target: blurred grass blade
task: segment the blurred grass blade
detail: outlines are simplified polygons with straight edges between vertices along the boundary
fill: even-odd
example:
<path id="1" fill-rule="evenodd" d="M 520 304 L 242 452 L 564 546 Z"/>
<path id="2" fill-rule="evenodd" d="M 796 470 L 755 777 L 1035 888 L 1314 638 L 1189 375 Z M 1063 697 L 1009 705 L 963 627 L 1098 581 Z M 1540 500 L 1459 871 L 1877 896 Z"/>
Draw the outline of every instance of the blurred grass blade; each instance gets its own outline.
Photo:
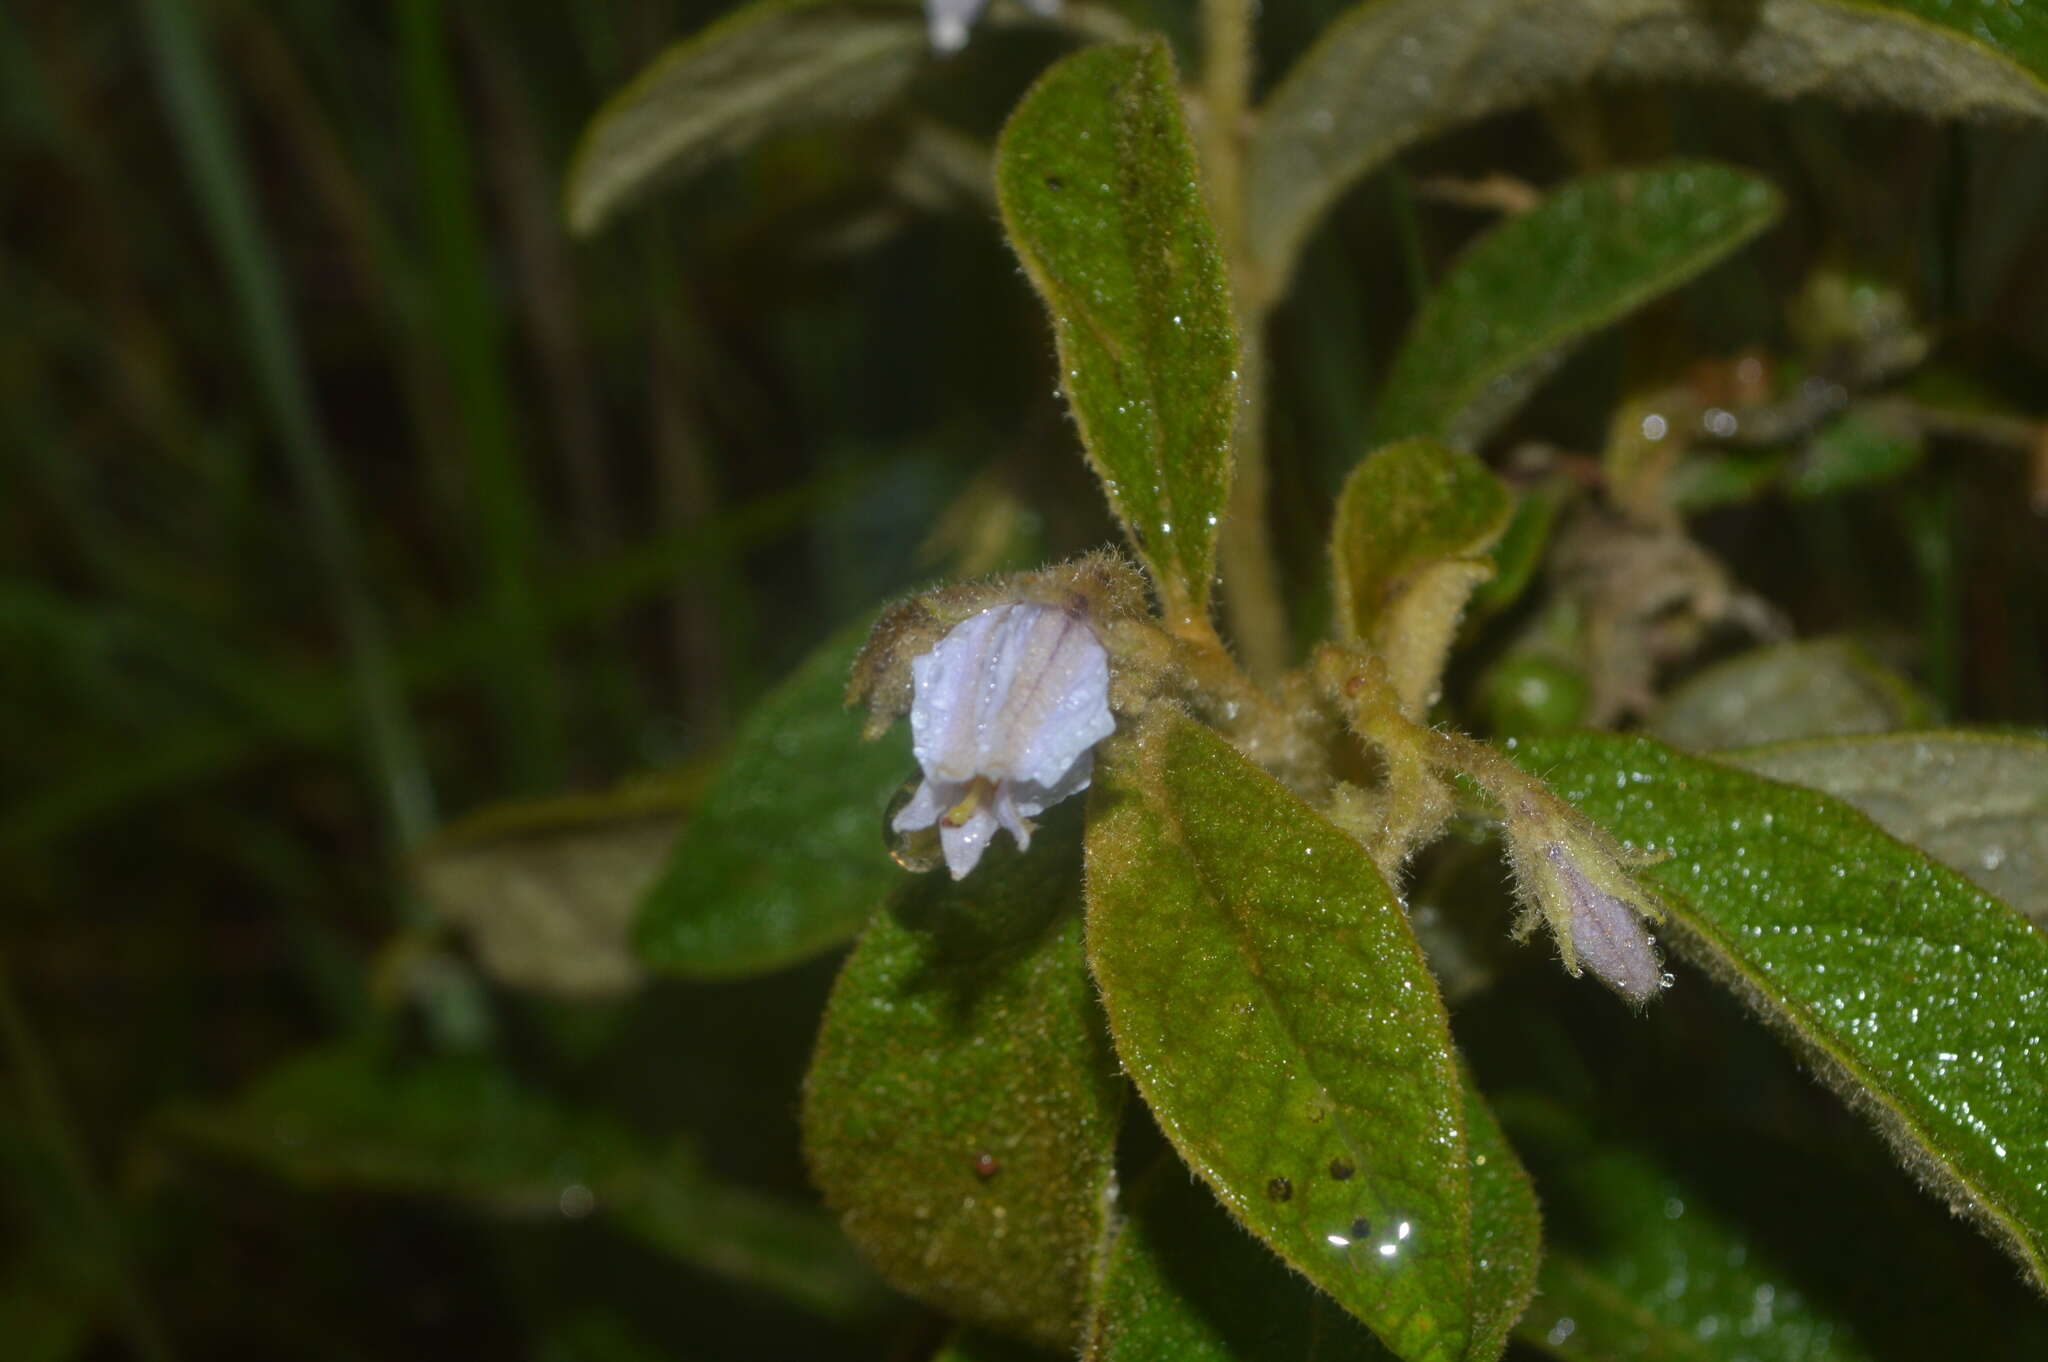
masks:
<path id="1" fill-rule="evenodd" d="M 1333 23 L 1269 96 L 1251 144 L 1247 177 L 1250 246 L 1268 288 L 1283 289 L 1303 239 L 1346 188 L 1415 141 L 1492 114 L 1545 101 L 1595 82 L 1720 82 L 1773 99 L 1820 98 L 1852 107 L 1882 106 L 1935 119 L 2048 117 L 2048 17 L 2036 6 L 1951 5 L 1947 0 L 1764 0 L 1726 5 L 1687 0 L 1558 0 L 1538 6 L 1515 0 L 1366 0 Z"/>
<path id="2" fill-rule="evenodd" d="M 504 347 L 482 234 L 477 221 L 463 115 L 448 67 L 439 0 L 396 0 L 403 87 L 423 184 L 436 313 L 461 415 L 466 490 L 475 510 L 485 592 L 497 634 L 488 675 L 499 724 L 499 747 L 509 755 L 513 783 L 525 792 L 554 788 L 566 773 L 561 694 L 536 603 L 534 577 L 541 554 L 542 532 L 521 460 L 513 400 L 504 367 Z"/>
<path id="3" fill-rule="evenodd" d="M 67 1184 L 73 1203 L 71 1211 L 83 1225 L 119 1293 L 130 1343 L 146 1362 L 168 1362 L 174 1354 L 131 1256 L 122 1229 L 94 1171 L 89 1153 L 49 1062 L 47 1050 L 14 991 L 6 957 L 0 955 L 0 1053 L 5 1053 L 20 1102 Z"/>
<path id="4" fill-rule="evenodd" d="M 601 1213 L 626 1232 L 691 1265 L 766 1290 L 827 1318 L 857 1318 L 874 1312 L 885 1296 L 824 1215 L 712 1179 L 685 1145 L 651 1149 L 635 1132 L 607 1118 L 561 1105 L 492 1060 L 448 1057 L 405 1063 L 360 1043 L 309 1050 L 268 1073 L 230 1104 L 173 1107 L 156 1118 L 159 1133 L 188 1147 L 254 1164 L 292 1183 L 318 1190 L 366 1190 L 458 1200 L 501 1216 L 550 1220 Z"/>
<path id="5" fill-rule="evenodd" d="M 920 10 L 905 3 L 836 4 L 815 0 L 760 0 L 727 15 L 704 31 L 672 47 L 610 100 L 591 122 L 570 166 L 565 197 L 570 227 L 580 235 L 597 231 L 621 208 L 654 188 L 788 128 L 864 115 L 896 95 L 913 77 L 928 47 Z"/>
<path id="6" fill-rule="evenodd" d="M 0 822 L 0 849 L 16 849 L 74 835 L 153 797 L 225 774 L 250 763 L 280 742 L 323 747 L 340 740 L 358 706 L 355 683 L 311 669 L 290 679 L 275 679 L 263 713 L 237 722 L 181 725 L 150 744 L 81 765 L 67 782 L 9 810 Z M 713 571 L 746 551 L 780 537 L 852 488 L 871 483 L 878 465 L 862 464 L 765 496 L 688 532 L 655 537 L 562 577 L 542 597 L 545 621 L 551 629 L 603 621 L 672 587 L 678 575 Z M 455 614 L 404 647 L 398 678 L 410 691 L 433 691 L 465 678 L 489 653 L 495 637 L 490 614 L 473 609 Z"/>
<path id="7" fill-rule="evenodd" d="M 1701 273 L 1771 225 L 1781 210 L 1781 198 L 1768 183 L 1743 171 L 1706 162 L 1678 162 L 1592 175 L 1552 190 L 1529 212 L 1509 219 L 1478 238 L 1451 267 L 1416 317 L 1382 391 L 1374 429 L 1383 441 L 1429 435 L 1465 449 L 1476 447 L 1584 337 Z"/>
<path id="8" fill-rule="evenodd" d="M 281 269 L 257 219 L 249 167 L 235 140 L 205 44 L 187 0 L 137 0 L 161 92 L 206 224 L 230 284 L 260 389 L 287 455 L 309 523 L 313 545 L 351 657 L 357 698 L 388 822 L 399 846 L 416 845 L 430 830 L 434 817 L 431 785 L 397 680 L 382 619 L 367 579 L 360 542 L 341 475 L 314 412 L 303 359 L 287 306 Z"/>

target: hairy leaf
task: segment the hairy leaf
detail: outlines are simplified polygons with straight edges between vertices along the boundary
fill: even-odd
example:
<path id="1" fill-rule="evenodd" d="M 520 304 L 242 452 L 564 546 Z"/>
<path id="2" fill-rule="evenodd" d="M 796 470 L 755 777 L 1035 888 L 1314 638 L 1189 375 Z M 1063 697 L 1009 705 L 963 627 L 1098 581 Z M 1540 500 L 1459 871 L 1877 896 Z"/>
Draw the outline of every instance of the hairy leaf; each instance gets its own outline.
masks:
<path id="1" fill-rule="evenodd" d="M 1206 729 L 1164 708 L 1107 749 L 1091 804 L 1088 841 L 1089 950 L 1120 1055 L 1172 1144 L 1232 1213 L 1406 1359 L 1494 1358 L 1534 1279 L 1536 1221 L 1528 1185 L 1510 1151 L 1469 1108 L 1442 1003 L 1402 910 L 1364 850 Z"/>
<path id="2" fill-rule="evenodd" d="M 1078 809 L 1066 809 L 1048 819 L 1028 854 L 1003 844 L 961 882 L 935 875 L 918 881 L 870 925 L 835 985 L 806 1088 L 803 1129 L 814 1177 L 851 1237 L 892 1283 L 957 1317 L 1062 1349 L 1072 1347 L 1084 1323 L 1089 1277 L 1108 1213 L 1113 1149 L 1123 1092 L 1086 973 L 1080 912 Z"/>
<path id="3" fill-rule="evenodd" d="M 1377 1338 L 1230 1220 L 1204 1188 L 1192 1182 L 1176 1159 L 1156 1166 L 1137 1186 L 1104 1269 L 1085 1354 L 1086 1362 L 1384 1362 L 1392 1357 Z"/>
<path id="4" fill-rule="evenodd" d="M 268 1075 L 229 1106 L 173 1108 L 159 1121 L 160 1130 L 180 1141 L 254 1163 L 292 1182 L 315 1188 L 352 1188 L 455 1198 L 507 1215 L 570 1218 L 602 1214 L 622 1229 L 691 1265 L 764 1288 L 825 1316 L 846 1317 L 872 1312 L 886 1296 L 826 1220 L 815 1212 L 710 1180 L 686 1148 L 647 1149 L 633 1133 L 608 1119 L 564 1108 L 488 1060 L 450 1057 L 403 1063 L 388 1060 L 366 1046 L 311 1051 Z"/>
<path id="5" fill-rule="evenodd" d="M 1851 807 L 1821 793 L 1771 781 L 1641 739 L 1584 735 L 1527 743 L 1518 757 L 1614 835 L 1667 856 L 1640 874 L 1660 891 L 1678 947 L 1721 979 L 1794 1043 L 1825 1078 L 1876 1122 L 1905 1164 L 1938 1195 L 1970 1214 L 2019 1261 L 2037 1288 L 2048 1290 L 2048 1045 L 2048 938 L 2008 907 L 1889 835 Z"/>
<path id="6" fill-rule="evenodd" d="M 442 917 L 464 930 L 491 975 L 510 985 L 574 998 L 626 992 L 639 982 L 641 970 L 629 949 L 629 926 L 693 806 L 700 780 L 687 778 L 638 781 L 601 795 L 488 807 L 444 831 L 414 857 L 422 893 Z"/>
<path id="7" fill-rule="evenodd" d="M 739 728 L 728 760 L 708 789 L 699 812 L 677 839 L 635 925 L 635 945 L 643 962 L 661 971 L 697 977 L 758 973 L 791 964 L 852 937 L 901 874 L 884 848 L 883 813 L 888 799 L 914 765 L 901 729 L 871 743 L 861 740 L 861 722 L 843 708 L 844 682 L 868 630 L 864 624 L 828 641 L 758 705 Z"/>
<path id="8" fill-rule="evenodd" d="M 1930 705 L 1907 682 L 1851 639 L 1835 638 L 1768 645 L 1706 669 L 1673 691 L 1646 723 L 1650 733 L 1680 746 L 1700 750 L 1747 746 L 1801 738 L 1883 732 L 1926 721 Z"/>
<path id="9" fill-rule="evenodd" d="M 1856 806 L 1893 836 L 1920 848 L 2041 924 L 2048 925 L 2048 742 L 2037 738 L 1962 732 L 1926 732 L 1872 737 L 1831 738 L 1728 753 L 1722 758 L 1769 778 L 1818 789 Z"/>
<path id="10" fill-rule="evenodd" d="M 1397 693 L 1417 712 L 1427 706 L 1471 589 L 1493 574 L 1487 554 L 1514 516 L 1514 495 L 1476 459 L 1425 440 L 1411 440 L 1381 448 L 1362 461 L 1348 479 L 1337 503 L 1331 545 L 1338 637 L 1363 642 L 1387 660 Z"/>
<path id="11" fill-rule="evenodd" d="M 1774 99 L 1819 98 L 1851 106 L 1889 107 L 1937 118 L 2038 118 L 2048 113 L 2048 18 L 2034 8 L 1980 0 L 1762 0 L 1728 5 L 1669 0 L 1367 0 L 1333 24 L 1270 95 L 1252 143 L 1247 176 L 1250 245 L 1268 287 L 1278 292 L 1315 220 L 1348 186 L 1415 140 L 1498 112 L 1543 101 L 1594 81 L 1724 83 Z"/>
<path id="12" fill-rule="evenodd" d="M 1431 435 L 1463 448 L 1476 447 L 1585 336 L 1701 273 L 1773 223 L 1781 210 L 1781 198 L 1767 182 L 1740 170 L 1707 162 L 1676 162 L 1591 175 L 1553 190 L 1530 212 L 1512 218 L 1481 236 L 1460 256 L 1425 303 L 1395 359 L 1382 393 L 1374 427 L 1382 440 Z"/>
<path id="13" fill-rule="evenodd" d="M 1199 614 L 1206 608 L 1218 527 L 1229 493 L 1232 435 L 1239 399 L 1238 348 L 1228 279 L 1205 202 L 1170 54 L 1162 39 L 1142 45 L 1101 46 L 1072 55 L 1047 73 L 1016 108 L 999 141 L 996 176 L 1003 219 L 1015 250 L 1052 315 L 1062 382 L 1093 466 L 1172 617 Z"/>
<path id="14" fill-rule="evenodd" d="M 926 51 L 926 27 L 916 7 L 880 0 L 836 4 L 821 0 L 758 0 L 670 48 L 602 108 L 586 130 L 567 174 L 566 209 L 572 230 L 585 235 L 602 227 L 616 211 L 662 182 L 679 178 L 786 129 L 866 115 L 906 87 Z"/>

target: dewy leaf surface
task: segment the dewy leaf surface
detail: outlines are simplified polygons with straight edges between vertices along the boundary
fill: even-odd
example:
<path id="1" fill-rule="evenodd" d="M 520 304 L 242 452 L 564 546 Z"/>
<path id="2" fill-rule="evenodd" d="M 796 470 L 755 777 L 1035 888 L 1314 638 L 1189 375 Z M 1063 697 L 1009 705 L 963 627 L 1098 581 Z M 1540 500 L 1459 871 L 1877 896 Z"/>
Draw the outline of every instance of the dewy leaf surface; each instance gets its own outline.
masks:
<path id="1" fill-rule="evenodd" d="M 2037 7 L 1986 0 L 1756 0 L 1738 5 L 1696 0 L 1367 0 L 1334 23 L 1269 96 L 1253 140 L 1246 179 L 1251 250 L 1270 289 L 1284 286 L 1303 240 L 1326 208 L 1350 185 L 1414 141 L 1488 115 L 1545 100 L 1595 81 L 1720 83 L 1772 98 L 1816 98 L 1851 106 L 1899 109 L 1933 118 L 2039 118 L 2048 113 L 2048 16 Z"/>
<path id="2" fill-rule="evenodd" d="M 1364 641 L 1388 661 L 1397 693 L 1426 709 L 1427 691 L 1434 688 L 1469 592 L 1493 573 L 1488 553 L 1514 516 L 1514 495 L 1475 458 L 1425 440 L 1410 440 L 1382 448 L 1367 456 L 1348 478 L 1337 503 L 1331 545 L 1337 635 L 1348 641 Z"/>
<path id="3" fill-rule="evenodd" d="M 1139 1181 L 1104 1268 L 1084 1357 L 1087 1362 L 1390 1362 L 1391 1356 L 1377 1338 L 1235 1224 L 1176 1160 L 1168 1158 Z"/>
<path id="4" fill-rule="evenodd" d="M 1511 1152 L 1488 1130 L 1475 1130 L 1442 1004 L 1405 915 L 1364 850 L 1205 728 L 1170 710 L 1158 710 L 1137 733 L 1107 746 L 1090 807 L 1088 845 L 1089 950 L 1119 1053 L 1170 1142 L 1236 1217 L 1370 1328 L 1401 1358 L 1493 1358 L 1533 1284 L 1536 1222 L 1528 1186 Z M 1484 1152 L 1487 1184 L 1477 1188 L 1471 1154 Z"/>
<path id="5" fill-rule="evenodd" d="M 1595 174 L 1558 187 L 1527 213 L 1510 218 L 1478 238 L 1457 260 L 1429 296 L 1398 353 L 1382 392 L 1375 427 L 1382 440 L 1431 435 L 1464 449 L 1476 447 L 1562 359 L 1572 344 L 1699 274 L 1771 225 L 1782 210 L 1780 196 L 1767 182 L 1740 170 L 1707 162 L 1676 162 Z"/>
<path id="6" fill-rule="evenodd" d="M 1148 565 L 1170 615 L 1199 614 L 1206 608 L 1219 522 L 1229 495 L 1232 435 L 1239 401 L 1238 351 L 1229 282 L 1206 206 L 1171 58 L 1163 39 L 1140 45 L 1099 46 L 1067 57 L 1044 76 L 1013 112 L 998 144 L 996 174 L 1000 206 L 1010 240 L 1052 316 L 1063 386 L 1093 465 L 1136 550 Z"/>
<path id="7" fill-rule="evenodd" d="M 765 0 L 738 10 L 668 50 L 603 107 L 586 130 L 568 173 L 566 204 L 570 225 L 579 235 L 594 232 L 622 207 L 660 183 L 681 177 L 786 129 L 868 114 L 908 85 L 926 51 L 925 24 L 917 7 L 878 0 L 843 5 L 813 0 Z"/>
<path id="8" fill-rule="evenodd" d="M 850 1236 L 893 1284 L 959 1318 L 1066 1351 L 1083 1327 L 1090 1275 L 1109 1207 L 1113 1149 L 1123 1093 L 1085 966 L 1080 909 L 1078 808 L 1051 815 L 1026 855 L 1004 842 L 965 880 L 935 874 L 917 881 L 870 925 L 835 985 L 806 1087 L 803 1128 L 814 1178 Z"/>
<path id="9" fill-rule="evenodd" d="M 1769 778 L 1818 789 L 1854 805 L 1896 838 L 1920 848 L 2039 923 L 2048 926 L 2048 741 L 2029 737 L 1963 732 L 1925 732 L 1866 737 L 1820 739 L 1728 753 L 1721 758 Z"/>
<path id="10" fill-rule="evenodd" d="M 915 768 L 902 727 L 871 743 L 861 740 L 862 722 L 844 708 L 843 691 L 852 660 L 868 633 L 865 622 L 828 641 L 759 704 L 740 726 L 726 764 L 715 778 L 698 813 L 676 840 L 660 878 L 648 893 L 635 924 L 635 945 L 642 961 L 655 969 L 695 977 L 731 976 L 777 969 L 838 944 L 854 935 L 901 873 L 884 848 L 883 811 L 891 794 Z"/>
<path id="11" fill-rule="evenodd" d="M 2037 1289 L 2048 1289 L 2048 938 L 2008 907 L 1889 835 L 1851 807 L 1819 792 L 1774 782 L 1638 738 L 1580 735 L 1529 743 L 1517 758 L 1613 834 L 1668 856 L 1641 873 L 1671 909 L 1671 936 L 1791 1040 L 1844 1097 L 1871 1115 L 1909 1169 L 1952 1205 L 1971 1213 L 2020 1263 Z"/>

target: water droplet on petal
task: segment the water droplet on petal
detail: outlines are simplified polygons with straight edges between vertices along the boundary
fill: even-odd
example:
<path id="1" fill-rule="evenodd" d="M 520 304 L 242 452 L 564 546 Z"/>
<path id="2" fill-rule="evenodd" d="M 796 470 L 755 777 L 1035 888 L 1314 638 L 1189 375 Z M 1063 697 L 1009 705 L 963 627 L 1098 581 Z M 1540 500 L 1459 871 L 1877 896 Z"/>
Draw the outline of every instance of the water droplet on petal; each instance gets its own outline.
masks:
<path id="1" fill-rule="evenodd" d="M 943 854 L 938 826 L 934 825 L 908 831 L 899 831 L 892 827 L 897 814 L 910 802 L 922 780 L 921 775 L 913 775 L 902 784 L 886 806 L 882 820 L 882 833 L 884 848 L 895 863 L 904 870 L 919 874 L 928 873 L 943 864 Z"/>

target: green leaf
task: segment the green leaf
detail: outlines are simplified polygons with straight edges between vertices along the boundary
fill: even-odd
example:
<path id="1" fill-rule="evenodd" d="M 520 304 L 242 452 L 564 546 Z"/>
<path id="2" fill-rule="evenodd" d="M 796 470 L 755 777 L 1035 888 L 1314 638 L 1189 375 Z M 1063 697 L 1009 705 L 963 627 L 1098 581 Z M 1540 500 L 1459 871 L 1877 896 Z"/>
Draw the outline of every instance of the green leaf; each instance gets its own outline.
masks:
<path id="1" fill-rule="evenodd" d="M 294 1183 L 315 1189 L 361 1189 L 458 1199 L 506 1216 L 573 1219 L 600 1213 L 623 1230 L 686 1263 L 778 1294 L 827 1318 L 849 1318 L 873 1313 L 885 1297 L 826 1219 L 805 1208 L 709 1180 L 686 1148 L 648 1149 L 634 1133 L 610 1120 L 561 1107 L 488 1060 L 446 1057 L 401 1065 L 364 1046 L 342 1046 L 309 1052 L 272 1072 L 228 1106 L 172 1108 L 158 1119 L 162 1132 L 187 1144 L 258 1165 Z"/>
<path id="2" fill-rule="evenodd" d="M 1536 207 L 1493 228 L 1468 247 L 1429 296 L 1397 355 L 1381 395 L 1374 427 L 1383 440 L 1428 434 L 1465 448 L 1476 447 L 1584 337 L 1703 272 L 1770 226 L 1781 212 L 1781 197 L 1766 181 L 1740 170 L 1707 162 L 1674 162 L 1589 175 L 1550 192 Z"/>
<path id="3" fill-rule="evenodd" d="M 1851 639 L 1835 638 L 1768 645 L 1709 668 L 1672 691 L 1646 723 L 1649 732 L 1675 745 L 1700 750 L 1748 746 L 1800 738 L 1883 732 L 1923 722 L 1930 716 L 1930 704 L 1907 682 Z"/>
<path id="4" fill-rule="evenodd" d="M 1334 23 L 1269 96 L 1251 144 L 1246 178 L 1249 248 L 1271 293 L 1284 287 L 1303 240 L 1326 208 L 1353 183 L 1416 140 L 1489 115 L 1549 100 L 1594 82 L 1726 83 L 1769 98 L 1819 98 L 1854 107 L 1887 106 L 1937 119 L 2041 117 L 2048 112 L 2048 20 L 2036 9 L 1980 0 L 1763 0 L 1736 6 L 1705 6 L 1691 0 L 1367 0 Z"/>
<path id="5" fill-rule="evenodd" d="M 1227 274 L 1207 210 L 1168 47 L 1157 38 L 1142 45 L 1098 46 L 1062 60 L 1037 83 L 1011 116 L 998 145 L 996 178 L 1003 220 L 1020 259 L 1052 315 L 1063 385 L 1093 466 L 1172 617 L 1199 615 L 1206 609 L 1218 526 L 1228 498 L 1233 430 L 1239 402 L 1238 347 Z"/>
<path id="6" fill-rule="evenodd" d="M 1774 782 L 1641 739 L 1582 735 L 1528 743 L 1517 757 L 1613 834 L 1668 858 L 1638 873 L 1658 890 L 1670 912 L 1670 932 L 1682 950 L 1721 979 L 1786 1036 L 1845 1098 L 1874 1118 L 1906 1165 L 1938 1195 L 1971 1214 L 2022 1265 L 2037 1288 L 2048 1290 L 2048 1027 L 2048 938 L 2006 906 L 1887 834 L 1849 806 L 1820 793 Z"/>
<path id="7" fill-rule="evenodd" d="M 960 1318 L 1064 1350 L 1072 1347 L 1083 1325 L 1090 1274 L 1109 1210 L 1113 1151 L 1123 1094 L 1085 967 L 1079 906 L 1077 809 L 1048 818 L 1028 854 L 998 846 L 965 881 L 934 876 L 917 881 L 871 924 L 840 975 L 829 1005 L 806 1088 L 804 1131 L 814 1179 L 856 1243 L 894 1285 Z"/>
<path id="8" fill-rule="evenodd" d="M 787 129 L 864 116 L 896 96 L 915 74 L 927 48 L 924 22 L 916 7 L 876 0 L 850 4 L 813 0 L 758 0 L 666 51 L 600 110 L 585 132 L 569 169 L 565 201 L 571 229 L 580 234 L 595 232 L 620 208 L 663 182 L 679 178 Z"/>
<path id="9" fill-rule="evenodd" d="M 1694 450 L 1687 451 L 1673 470 L 1664 488 L 1664 499 L 1670 507 L 1686 514 L 1753 501 L 1777 484 L 1787 471 L 1790 457 L 1780 450 Z"/>
<path id="10" fill-rule="evenodd" d="M 712 782 L 699 813 L 676 841 L 660 878 L 648 893 L 635 926 L 635 945 L 643 963 L 660 970 L 699 978 L 756 973 L 792 964 L 852 937 L 901 873 L 884 850 L 883 814 L 887 801 L 914 766 L 901 730 L 872 743 L 861 740 L 861 722 L 844 709 L 843 689 L 855 655 L 869 633 L 865 623 L 830 640 L 759 704 L 739 728 L 728 762 Z"/>
<path id="11" fill-rule="evenodd" d="M 1515 499 L 1514 514 L 1491 551 L 1494 575 L 1474 591 L 1465 627 L 1468 637 L 1474 628 L 1514 605 L 1537 577 L 1563 510 L 1572 497 L 1572 485 L 1566 476 L 1554 473 L 1522 491 Z"/>
<path id="12" fill-rule="evenodd" d="M 1686 1359 L 1690 1362 L 1874 1362 L 1876 1355 L 1858 1341 L 1852 1316 L 1801 1289 L 1797 1260 L 1789 1266 L 1691 1187 L 1640 1155 L 1610 1151 L 1578 1162 L 1566 1172 L 1544 1178 L 1546 1200 L 1553 1206 L 1553 1242 L 1546 1256 L 1539 1297 L 1517 1331 L 1518 1338 L 1563 1359 Z"/>
<path id="13" fill-rule="evenodd" d="M 1532 1125 L 1523 1141 L 1544 1191 L 1549 1236 L 1539 1297 L 1516 1331 L 1518 1339 L 1558 1358 L 1605 1362 L 1683 1359 L 1687 1362 L 1870 1362 L 1955 1356 L 2016 1361 L 2048 1356 L 2048 1315 L 1995 1255 L 1959 1238 L 1964 1232 L 1944 1212 L 1886 1178 L 1856 1146 L 1821 1128 L 1810 1148 L 1752 1136 L 1673 1093 L 1678 1108 L 1661 1111 L 1645 1131 L 1640 1095 L 1619 1129 L 1596 1140 L 1586 1131 L 1566 1131 L 1583 1105 L 1538 1118 L 1553 1129 L 1547 1139 Z M 1769 1117 L 1773 1125 L 1799 1119 L 1779 1106 Z"/>
<path id="14" fill-rule="evenodd" d="M 1532 1194 L 1511 1152 L 1469 1107 L 1443 1006 L 1403 911 L 1363 849 L 1206 729 L 1163 707 L 1136 733 L 1106 747 L 1091 800 L 1088 840 L 1089 951 L 1120 1055 L 1173 1146 L 1235 1216 L 1408 1360 L 1495 1357 L 1534 1280 L 1536 1225 Z"/>
<path id="15" fill-rule="evenodd" d="M 1104 1268 L 1085 1355 L 1087 1362 L 1383 1362 L 1391 1356 L 1375 1337 L 1233 1223 L 1206 1190 L 1191 1182 L 1177 1160 L 1165 1159 L 1139 1182 Z"/>
<path id="16" fill-rule="evenodd" d="M 1892 404 L 1872 403 L 1844 412 L 1816 432 L 1789 471 L 1785 490 L 1794 499 L 1816 499 L 1835 496 L 1902 476 L 1918 464 L 1924 453 L 1924 440 L 1909 411 Z"/>
<path id="17" fill-rule="evenodd" d="M 642 970 L 629 949 L 629 926 L 692 808 L 700 781 L 667 777 L 634 782 L 604 794 L 490 807 L 445 830 L 414 857 L 422 895 L 442 918 L 462 929 L 491 975 L 509 985 L 570 997 L 597 997 L 628 991 L 640 981 Z"/>
<path id="18" fill-rule="evenodd" d="M 1722 754 L 1723 759 L 1775 780 L 1815 788 L 1855 806 L 1891 835 L 1928 853 L 2039 923 L 2048 926 L 2048 742 L 2037 738 L 1962 732 L 1925 732 L 1874 737 L 1830 738 Z"/>
<path id="19" fill-rule="evenodd" d="M 1470 592 L 1493 574 L 1488 552 L 1510 523 L 1515 507 L 1513 494 L 1476 459 L 1423 439 L 1386 446 L 1365 458 L 1346 481 L 1336 507 L 1331 544 L 1337 635 L 1345 641 L 1361 641 L 1387 660 L 1395 690 L 1415 713 L 1427 707 Z"/>

